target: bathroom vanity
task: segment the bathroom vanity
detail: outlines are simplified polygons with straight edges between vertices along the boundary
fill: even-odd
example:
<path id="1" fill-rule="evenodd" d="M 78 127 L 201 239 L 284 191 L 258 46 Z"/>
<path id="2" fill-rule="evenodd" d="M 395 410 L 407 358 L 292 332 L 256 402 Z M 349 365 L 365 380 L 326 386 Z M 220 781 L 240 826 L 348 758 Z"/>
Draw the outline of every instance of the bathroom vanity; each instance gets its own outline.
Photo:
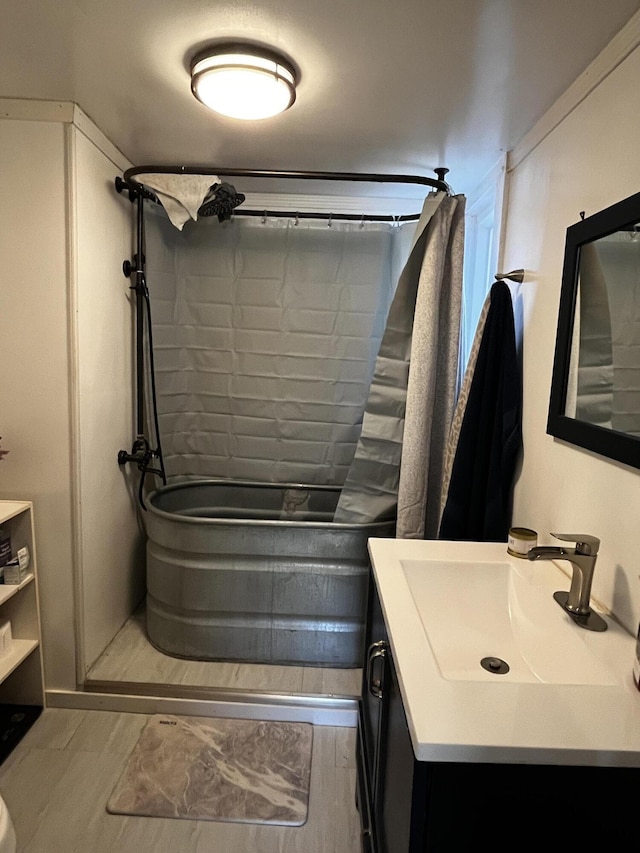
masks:
<path id="1" fill-rule="evenodd" d="M 600 635 L 578 628 L 553 600 L 554 590 L 568 588 L 569 579 L 555 566 L 510 558 L 504 544 L 372 539 L 366 654 L 359 711 L 357 755 L 358 767 L 357 797 L 364 853 L 442 853 L 474 849 L 483 841 L 496 850 L 532 849 L 533 844 L 548 844 L 562 834 L 580 844 L 635 842 L 634 820 L 640 787 L 640 697 L 631 676 L 635 639 L 607 616 L 608 630 Z M 497 659 L 509 667 L 497 669 Z"/>

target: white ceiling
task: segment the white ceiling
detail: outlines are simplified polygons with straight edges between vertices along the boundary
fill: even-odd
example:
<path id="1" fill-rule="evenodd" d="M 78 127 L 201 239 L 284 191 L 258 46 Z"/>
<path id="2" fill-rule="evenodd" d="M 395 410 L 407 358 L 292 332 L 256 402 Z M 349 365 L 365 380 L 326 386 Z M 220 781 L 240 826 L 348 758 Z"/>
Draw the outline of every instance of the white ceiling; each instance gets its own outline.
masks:
<path id="1" fill-rule="evenodd" d="M 262 169 L 385 172 L 430 175 L 434 166 L 449 166 L 449 180 L 456 192 L 469 192 L 575 79 L 640 7 L 640 0 L 56 0 L 0 0 L 0 97 L 75 101 L 134 165 L 171 164 L 225 166 Z M 188 69 L 193 53 L 207 43 L 224 39 L 241 39 L 265 44 L 289 56 L 299 68 L 300 80 L 295 106 L 278 117 L 253 123 L 223 118 L 209 111 L 191 96 Z"/>

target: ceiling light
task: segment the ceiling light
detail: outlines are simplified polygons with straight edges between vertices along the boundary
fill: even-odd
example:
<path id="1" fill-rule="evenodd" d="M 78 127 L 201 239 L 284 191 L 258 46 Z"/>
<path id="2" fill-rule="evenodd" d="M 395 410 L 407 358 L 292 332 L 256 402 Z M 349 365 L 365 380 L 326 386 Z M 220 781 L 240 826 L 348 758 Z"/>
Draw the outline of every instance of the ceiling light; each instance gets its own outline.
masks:
<path id="1" fill-rule="evenodd" d="M 212 48 L 194 58 L 191 70 L 191 89 L 196 98 L 209 108 L 226 116 L 247 120 L 267 118 L 290 108 L 295 99 L 296 76 L 292 66 L 278 55 L 269 51 L 237 45 Z"/>

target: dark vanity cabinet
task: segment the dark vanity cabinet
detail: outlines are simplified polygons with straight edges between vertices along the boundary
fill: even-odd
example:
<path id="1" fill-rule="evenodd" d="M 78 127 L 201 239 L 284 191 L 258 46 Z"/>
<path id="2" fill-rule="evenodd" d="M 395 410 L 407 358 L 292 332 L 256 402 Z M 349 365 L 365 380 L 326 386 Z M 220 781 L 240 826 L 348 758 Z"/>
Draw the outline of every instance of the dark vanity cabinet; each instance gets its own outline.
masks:
<path id="1" fill-rule="evenodd" d="M 455 853 L 476 850 L 481 843 L 497 852 L 552 847 L 559 842 L 558 826 L 585 845 L 601 844 L 603 849 L 612 849 L 612 845 L 635 842 L 634 816 L 637 812 L 640 769 L 529 764 L 426 762 L 415 759 L 391 648 L 373 576 L 369 585 L 367 638 L 358 721 L 356 802 L 360 813 L 362 853 Z"/>
<path id="2" fill-rule="evenodd" d="M 387 632 L 375 585 L 372 578 L 369 589 L 366 650 L 359 715 L 357 748 L 358 768 L 358 788 L 357 797 L 361 818 L 363 849 L 366 853 L 395 853 L 424 850 L 422 843 L 425 833 L 427 764 L 415 760 Z"/>

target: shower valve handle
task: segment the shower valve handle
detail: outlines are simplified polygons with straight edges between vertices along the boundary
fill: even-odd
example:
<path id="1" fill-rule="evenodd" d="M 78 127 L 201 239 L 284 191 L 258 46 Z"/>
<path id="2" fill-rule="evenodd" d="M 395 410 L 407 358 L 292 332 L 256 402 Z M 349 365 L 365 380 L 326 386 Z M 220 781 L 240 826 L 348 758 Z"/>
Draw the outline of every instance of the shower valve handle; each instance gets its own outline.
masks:
<path id="1" fill-rule="evenodd" d="M 147 438 L 139 437 L 134 440 L 130 454 L 125 450 L 118 451 L 118 464 L 123 465 L 129 462 L 137 463 L 140 467 L 146 465 L 151 457 L 156 454 L 151 450 Z"/>

